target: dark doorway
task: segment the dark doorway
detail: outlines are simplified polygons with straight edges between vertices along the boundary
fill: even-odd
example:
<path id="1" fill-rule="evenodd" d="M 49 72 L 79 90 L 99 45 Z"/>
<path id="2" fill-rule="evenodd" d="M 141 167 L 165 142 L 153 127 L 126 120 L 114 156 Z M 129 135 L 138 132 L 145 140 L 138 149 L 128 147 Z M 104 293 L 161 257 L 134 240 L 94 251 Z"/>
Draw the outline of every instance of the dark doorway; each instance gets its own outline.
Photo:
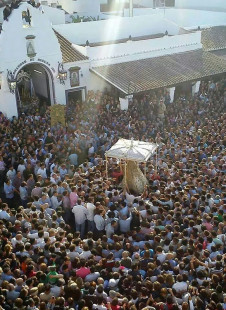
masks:
<path id="1" fill-rule="evenodd" d="M 27 65 L 20 70 L 17 75 L 17 84 L 16 95 L 18 111 L 19 114 L 23 112 L 28 113 L 33 113 L 36 111 L 40 112 L 41 114 L 45 113 L 46 107 L 51 105 L 53 97 L 53 88 L 52 79 L 50 73 L 41 65 L 36 63 Z"/>
<path id="2" fill-rule="evenodd" d="M 70 91 L 66 91 L 66 103 L 67 101 L 66 116 L 67 120 L 72 120 L 73 118 L 72 116 L 73 114 L 76 110 L 78 105 L 82 105 L 82 89 L 78 90 Z"/>
<path id="3" fill-rule="evenodd" d="M 182 96 L 187 98 L 191 97 L 192 93 L 192 83 L 190 82 L 186 82 L 182 84 L 181 84 L 177 86 L 176 85 L 174 98 L 177 99 Z"/>
<path id="4" fill-rule="evenodd" d="M 73 101 L 74 103 L 78 102 L 82 102 L 82 90 L 79 90 L 75 91 L 69 91 L 67 94 L 67 104 L 69 104 Z"/>

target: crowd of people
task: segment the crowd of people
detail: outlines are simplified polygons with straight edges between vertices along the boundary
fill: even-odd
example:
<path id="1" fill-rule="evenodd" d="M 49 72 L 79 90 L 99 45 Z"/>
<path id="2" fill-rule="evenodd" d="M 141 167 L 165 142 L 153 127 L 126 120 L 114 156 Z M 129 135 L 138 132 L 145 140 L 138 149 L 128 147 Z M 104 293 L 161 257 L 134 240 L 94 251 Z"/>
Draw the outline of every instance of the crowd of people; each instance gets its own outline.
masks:
<path id="1" fill-rule="evenodd" d="M 161 310 L 226 310 L 226 277 L 225 230 L 226 224 L 225 157 L 225 127 L 226 85 L 224 80 L 216 82 L 202 82 L 198 93 L 191 97 L 180 96 L 172 102 L 168 94 L 161 90 L 137 97 L 130 102 L 128 110 L 122 112 L 118 99 L 109 93 L 93 92 L 88 93 L 86 102 L 68 107 L 66 128 L 59 124 L 51 128 L 49 111 L 42 117 L 38 113 L 27 115 L 23 113 L 20 117 L 9 119 L 0 113 L 0 173 L 1 187 L 0 218 L 0 309 L 57 310 L 75 309 L 80 310 L 138 310 L 142 309 Z M 155 164 L 155 156 L 149 160 L 145 170 L 143 163 L 139 167 L 147 177 L 148 184 L 140 195 L 121 188 L 122 172 L 116 160 L 109 159 L 107 176 L 104 154 L 120 137 L 158 143 L 157 170 Z"/>

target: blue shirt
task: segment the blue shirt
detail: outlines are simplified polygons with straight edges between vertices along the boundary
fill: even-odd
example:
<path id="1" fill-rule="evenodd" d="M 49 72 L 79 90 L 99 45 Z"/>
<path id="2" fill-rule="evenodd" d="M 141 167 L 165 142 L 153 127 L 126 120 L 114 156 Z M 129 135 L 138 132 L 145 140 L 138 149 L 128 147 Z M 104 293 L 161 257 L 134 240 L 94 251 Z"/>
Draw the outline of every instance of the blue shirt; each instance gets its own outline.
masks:
<path id="1" fill-rule="evenodd" d="M 10 220 L 10 216 L 7 212 L 3 210 L 4 211 L 0 211 L 0 219 Z"/>
<path id="2" fill-rule="evenodd" d="M 14 190 L 15 188 L 10 184 L 11 185 L 7 185 L 5 182 L 4 184 L 4 190 L 6 197 L 6 198 L 11 199 L 14 197 Z"/>
<path id="3" fill-rule="evenodd" d="M 11 281 L 9 280 L 13 279 L 15 278 L 11 275 L 8 275 L 3 272 L 1 276 L 1 280 L 4 281 Z"/>
<path id="4" fill-rule="evenodd" d="M 70 155 L 69 154 L 69 159 L 71 164 L 77 166 L 78 164 L 78 155 L 74 153 Z"/>
<path id="5" fill-rule="evenodd" d="M 19 188 L 20 196 L 21 200 L 27 200 L 28 196 L 27 190 L 26 187 L 19 186 L 21 187 Z"/>
<path id="6" fill-rule="evenodd" d="M 154 257 L 154 253 L 153 249 L 149 249 L 150 257 L 153 258 Z M 141 258 L 142 257 L 144 256 L 144 252 L 146 251 L 142 251 L 140 254 Z"/>

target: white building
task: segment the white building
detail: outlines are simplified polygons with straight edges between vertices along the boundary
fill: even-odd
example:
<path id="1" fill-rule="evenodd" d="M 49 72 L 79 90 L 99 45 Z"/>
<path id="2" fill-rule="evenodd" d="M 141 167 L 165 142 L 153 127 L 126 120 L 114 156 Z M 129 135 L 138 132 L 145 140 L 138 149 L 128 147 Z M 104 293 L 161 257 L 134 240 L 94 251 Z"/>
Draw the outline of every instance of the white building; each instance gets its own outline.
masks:
<path id="1" fill-rule="evenodd" d="M 154 9 L 148 8 L 133 8 L 133 16 L 149 16 L 149 18 L 163 18 L 168 21 L 175 24 L 181 28 L 188 30 L 197 30 L 197 27 L 200 27 L 202 29 L 215 26 L 226 25 L 226 12 L 221 12 L 223 11 L 218 12 L 205 10 L 187 9 L 167 8 L 165 10 L 161 8 Z M 124 12 L 124 16 L 127 17 L 129 16 L 129 10 L 125 8 Z"/>
<path id="2" fill-rule="evenodd" d="M 191 24 L 178 24 L 173 20 L 157 14 L 130 17 L 118 17 L 113 19 L 84 23 L 64 24 L 62 19 L 62 10 L 57 10 L 61 13 L 54 15 L 56 8 L 49 8 L 43 12 L 23 2 L 19 8 L 14 10 L 7 21 L 3 22 L 3 29 L 0 35 L 0 110 L 9 117 L 18 114 L 20 107 L 36 97 L 41 101 L 50 104 L 60 103 L 64 105 L 72 99 L 84 100 L 88 90 L 101 90 L 112 87 L 118 90 L 120 96 L 147 91 L 158 88 L 168 88 L 173 99 L 175 88 L 186 82 L 196 90 L 196 82 L 202 78 L 225 73 L 226 69 L 224 54 L 226 47 L 226 26 L 215 27 L 202 31 L 187 31 Z M 187 10 L 182 10 L 183 15 Z M 209 19 L 208 23 L 214 21 Z M 224 25 L 223 21 L 219 22 Z"/>
<path id="3" fill-rule="evenodd" d="M 93 16 L 91 17 L 96 17 L 100 16 L 100 0 L 50 0 L 46 0 L 44 1 L 40 1 L 41 4 L 46 6 L 47 5 L 54 7 L 60 6 L 69 14 L 73 15 L 77 15 L 81 17 L 88 17 Z"/>
<path id="4" fill-rule="evenodd" d="M 226 11 L 226 2 L 223 0 L 206 1 L 200 0 L 175 0 L 175 6 L 176 8 L 191 9 L 203 10 L 210 11 Z"/>
<path id="5" fill-rule="evenodd" d="M 69 78 L 63 85 L 58 78 L 58 65 L 64 61 L 67 62 L 64 69 L 68 70 L 72 67 L 82 65 L 84 71 L 90 67 L 87 58 L 71 47 L 65 39 L 57 36 L 54 31 L 46 13 L 43 13 L 37 9 L 26 3 L 22 3 L 19 8 L 14 10 L 8 20 L 3 23 L 3 29 L 0 35 L 0 68 L 1 74 L 0 97 L 0 110 L 9 116 L 17 115 L 17 105 L 19 108 L 23 90 L 19 89 L 23 86 L 18 85 L 14 93 L 10 92 L 8 80 L 19 79 L 26 79 L 26 76 L 22 77 L 21 72 L 26 72 L 30 74 L 34 90 L 36 94 L 51 104 L 57 103 L 66 104 L 66 99 L 70 90 L 78 90 L 84 100 L 85 94 L 85 87 L 82 77 L 79 81 L 79 86 L 71 87 Z M 22 16 L 29 12 L 31 18 L 30 26 Z"/>

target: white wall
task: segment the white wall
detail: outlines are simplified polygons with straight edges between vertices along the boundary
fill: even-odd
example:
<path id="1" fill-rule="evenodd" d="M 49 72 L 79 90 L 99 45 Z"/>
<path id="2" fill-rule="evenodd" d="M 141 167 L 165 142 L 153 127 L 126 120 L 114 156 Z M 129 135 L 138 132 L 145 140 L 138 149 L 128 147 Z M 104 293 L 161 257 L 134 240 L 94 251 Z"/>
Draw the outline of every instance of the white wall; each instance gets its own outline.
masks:
<path id="1" fill-rule="evenodd" d="M 65 90 L 77 90 L 75 89 L 86 87 L 86 90 L 96 90 L 94 91 L 100 90 L 104 90 L 107 86 L 109 89 L 110 85 L 109 84 L 105 82 L 102 78 L 99 77 L 95 74 L 91 73 L 90 68 L 90 61 L 85 60 L 87 61 L 76 62 L 77 67 L 78 66 L 81 68 L 79 72 L 79 79 L 80 83 L 78 87 L 71 88 L 70 84 L 69 73 L 68 71 L 68 78 L 65 84 Z M 75 64 L 71 63 L 68 63 L 64 65 L 64 69 L 69 70 L 71 66 L 72 68 Z"/>
<path id="2" fill-rule="evenodd" d="M 103 79 L 99 77 L 95 74 L 91 72 L 90 71 L 89 78 L 87 81 L 87 90 L 102 91 L 104 91 L 106 88 L 110 90 L 112 86 Z"/>
<path id="3" fill-rule="evenodd" d="M 201 32 L 194 32 L 194 33 L 172 36 L 165 36 L 161 38 L 152 39 L 148 40 L 132 41 L 128 41 L 125 43 L 107 45 L 92 47 L 80 48 L 82 53 L 82 49 L 86 49 L 88 57 L 92 60 L 102 60 L 106 59 L 132 55 L 147 54 L 147 52 L 150 58 L 150 52 L 154 52 L 155 56 L 158 55 L 162 55 L 162 50 L 164 53 L 171 54 L 175 53 L 175 48 L 178 53 L 178 49 L 183 52 L 189 50 L 197 49 L 202 47 L 201 42 Z M 147 56 L 142 56 L 145 58 Z"/>
<path id="4" fill-rule="evenodd" d="M 133 10 L 133 14 L 134 16 L 151 15 L 155 15 L 157 14 L 163 17 L 164 17 L 164 10 L 161 8 L 155 8 L 157 9 L 149 8 L 134 8 Z M 127 8 L 125 8 L 123 13 L 125 17 L 129 17 L 129 9 Z M 167 8 L 165 11 L 165 13 L 167 9 L 168 10 Z"/>
<path id="5" fill-rule="evenodd" d="M 43 6 L 44 13 L 51 23 L 54 25 L 64 24 L 65 22 L 65 14 L 64 10 L 59 9 L 47 6 Z"/>
<path id="6" fill-rule="evenodd" d="M 7 70 L 14 72 L 15 77 L 25 64 L 36 63 L 44 64 L 39 59 L 46 61 L 45 65 L 52 73 L 55 85 L 56 85 L 55 89 L 56 101 L 65 104 L 65 99 L 64 86 L 60 84 L 57 78 L 58 61 L 62 61 L 62 56 L 59 44 L 48 19 L 40 11 L 26 3 L 22 3 L 18 9 L 14 10 L 9 18 L 9 21 L 3 23 L 3 31 L 0 36 L 0 71 L 3 71 L 3 84 L 0 93 L 0 111 L 7 114 L 8 118 L 17 114 L 15 95 L 10 94 L 7 81 Z M 35 35 L 34 43 L 36 54 L 32 62 L 27 55 L 26 44 L 26 35 Z M 32 18 L 32 27 L 28 28 L 23 28 L 22 17 L 22 11 L 26 11 L 28 7 Z"/>
<path id="7" fill-rule="evenodd" d="M 151 9 L 135 8 L 133 11 L 134 16 L 141 16 L 145 17 L 146 16 L 151 15 L 151 19 L 156 18 L 160 18 L 158 19 L 164 18 L 169 21 L 181 27 L 193 29 L 191 28 L 197 28 L 197 26 L 204 27 L 223 25 L 226 25 L 226 12 L 217 12 L 200 10 L 188 9 L 182 9 L 166 8 L 165 10 L 160 8 L 158 9 Z M 129 10 L 125 8 L 124 12 L 124 16 L 129 16 Z M 225 3 L 226 5 L 226 0 Z"/>
<path id="8" fill-rule="evenodd" d="M 71 0 L 58 0 L 59 4 L 63 6 L 62 7 L 64 10 L 70 14 L 73 14 L 75 6 L 75 1 Z"/>
<path id="9" fill-rule="evenodd" d="M 87 14 L 91 14 L 93 16 L 92 14 L 96 15 L 100 13 L 100 1 L 98 0 L 78 0 L 76 1 L 75 1 L 77 5 L 76 6 L 76 12 L 80 13 L 82 16 L 82 12 L 87 12 Z"/>
<path id="10" fill-rule="evenodd" d="M 167 30 L 170 35 L 175 35 L 179 33 L 179 27 L 173 23 L 160 17 L 157 15 L 153 15 L 151 19 L 149 16 L 139 16 L 131 18 L 127 17 L 121 18 L 82 23 L 59 25 L 54 26 L 54 29 L 67 38 L 72 43 L 80 45 L 85 44 L 87 40 L 91 43 L 106 42 L 113 41 L 121 39 L 129 38 L 129 36 L 136 37 L 155 34 L 159 33 L 163 33 Z"/>
<path id="11" fill-rule="evenodd" d="M 73 67 L 77 66 L 81 68 L 79 72 L 79 86 L 71 88 L 70 83 L 70 72 L 68 71 L 68 78 L 66 82 L 65 80 L 65 90 L 76 90 L 77 88 L 86 87 L 88 82 L 90 72 L 89 69 L 89 60 L 85 60 L 85 61 L 76 62 L 76 64 L 74 63 L 70 63 L 64 64 L 64 69 L 67 70 L 68 70 L 72 67 Z"/>
<path id="12" fill-rule="evenodd" d="M 3 21 L 3 12 L 4 8 L 0 8 L 0 23 L 4 22 Z"/>
<path id="13" fill-rule="evenodd" d="M 222 0 L 212 0 L 214 1 L 206 0 L 207 1 L 201 0 L 175 0 L 175 7 L 180 8 L 198 9 L 203 10 L 216 10 L 220 11 L 225 10 L 226 12 L 226 1 Z"/>
<path id="14" fill-rule="evenodd" d="M 71 0 L 58 0 L 59 4 L 61 4 L 63 9 L 69 13 L 70 14 L 72 14 L 76 12 L 79 16 L 96 16 L 100 14 L 100 0 L 75 0 L 77 1 Z"/>
<path id="15" fill-rule="evenodd" d="M 133 0 L 134 6 L 135 4 L 138 5 L 146 7 L 151 7 L 152 9 L 153 5 L 153 0 Z"/>

